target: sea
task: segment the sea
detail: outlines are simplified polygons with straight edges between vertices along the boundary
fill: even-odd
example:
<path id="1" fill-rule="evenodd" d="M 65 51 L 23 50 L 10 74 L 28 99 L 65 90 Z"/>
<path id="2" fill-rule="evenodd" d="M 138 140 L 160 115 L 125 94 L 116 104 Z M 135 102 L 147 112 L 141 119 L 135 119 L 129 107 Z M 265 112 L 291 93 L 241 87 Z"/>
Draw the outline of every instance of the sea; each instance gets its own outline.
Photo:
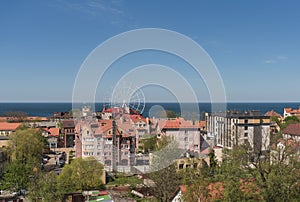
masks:
<path id="1" fill-rule="evenodd" d="M 66 112 L 72 110 L 72 103 L 0 103 L 0 116 L 6 112 L 17 111 L 21 111 L 27 113 L 28 116 L 36 116 L 47 117 L 51 116 L 56 112 Z M 256 110 L 260 111 L 264 114 L 268 111 L 273 110 L 282 115 L 283 115 L 283 109 L 288 107 L 293 108 L 299 108 L 300 102 L 276 103 L 241 103 L 226 103 L 226 110 Z M 145 103 L 144 108 L 142 115 L 145 117 L 149 117 L 149 113 L 150 109 L 154 106 L 158 106 L 162 109 L 166 110 L 170 110 L 176 113 L 181 113 L 181 106 L 185 105 L 185 109 L 191 113 L 195 112 L 194 109 L 195 104 L 185 103 L 182 105 L 178 103 Z M 212 112 L 212 103 L 197 103 L 200 113 L 198 114 L 200 117 L 202 112 Z M 103 106 L 108 106 L 104 103 L 96 103 L 92 106 L 95 107 L 95 111 L 102 111 Z M 90 104 L 83 104 L 86 105 L 92 105 Z"/>

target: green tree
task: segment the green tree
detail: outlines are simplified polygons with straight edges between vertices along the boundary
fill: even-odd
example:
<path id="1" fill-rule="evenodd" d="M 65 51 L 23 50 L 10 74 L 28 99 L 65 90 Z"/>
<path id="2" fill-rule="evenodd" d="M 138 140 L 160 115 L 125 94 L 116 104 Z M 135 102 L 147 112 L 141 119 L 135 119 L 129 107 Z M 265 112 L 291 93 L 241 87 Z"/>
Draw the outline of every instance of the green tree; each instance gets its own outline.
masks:
<path id="1" fill-rule="evenodd" d="M 169 145 L 171 142 L 171 138 L 168 136 L 164 135 L 163 134 L 159 140 L 158 138 L 158 142 L 157 140 L 155 151 L 158 151 Z"/>
<path id="2" fill-rule="evenodd" d="M 289 116 L 285 118 L 283 122 L 280 126 L 281 130 L 282 130 L 288 126 L 290 124 L 296 123 L 300 123 L 300 121 L 298 117 L 296 116 Z"/>
<path id="3" fill-rule="evenodd" d="M 208 156 L 209 156 L 210 163 L 209 167 L 210 165 L 211 174 L 214 175 L 217 170 L 218 164 L 215 154 L 215 152 L 212 148 L 211 150 Z"/>
<path id="4" fill-rule="evenodd" d="M 142 147 L 145 153 L 148 153 L 150 151 L 154 151 L 156 149 L 157 145 L 157 139 L 156 135 L 152 136 L 148 135 L 145 135 L 145 137 L 144 135 L 140 141 L 142 143 L 143 147 Z"/>
<path id="5" fill-rule="evenodd" d="M 243 150 L 236 146 L 231 150 L 224 149 L 223 161 L 221 167 L 222 177 L 221 175 L 221 180 L 223 183 L 224 188 L 223 195 L 223 200 L 226 201 L 247 201 L 248 197 L 244 193 L 241 188 L 242 184 L 241 183 L 241 179 L 248 178 L 244 169 L 242 169 L 241 165 L 246 164 L 248 161 L 249 156 L 248 151 L 247 149 Z M 246 145 L 242 145 L 245 147 L 246 149 Z"/>
<path id="6" fill-rule="evenodd" d="M 183 151 L 184 150 L 178 149 L 178 144 L 176 141 L 169 138 L 163 135 L 162 138 L 159 142 L 158 150 L 152 153 L 151 152 L 150 165 L 150 172 L 146 175 L 155 183 L 155 187 L 153 189 L 154 195 L 160 202 L 169 201 L 171 196 L 180 184 L 180 177 L 176 171 L 176 167 L 174 163 L 174 160 L 179 158 Z"/>
<path id="7" fill-rule="evenodd" d="M 25 164 L 36 164 L 40 162 L 46 141 L 42 134 L 40 130 L 31 128 L 21 128 L 16 131 L 16 132 L 11 134 L 9 137 L 9 141 L 8 152 L 12 160 L 17 160 L 21 161 Z"/>
<path id="8" fill-rule="evenodd" d="M 91 157 L 89 158 L 77 158 L 72 161 L 71 164 L 66 165 L 63 169 L 61 173 L 58 177 L 58 183 L 60 188 L 66 193 L 94 189 L 98 189 L 102 188 L 103 184 L 102 180 L 103 172 L 103 165 L 93 158 Z"/>
<path id="9" fill-rule="evenodd" d="M 23 127 L 19 127 L 15 133 L 10 134 L 9 139 L 9 145 L 7 149 L 8 155 L 10 156 L 10 160 L 7 164 L 4 174 L 3 181 L 4 187 L 9 189 L 18 190 L 22 188 L 27 188 L 29 180 L 32 175 L 32 171 L 34 167 L 38 167 L 40 163 L 44 146 L 44 140 L 40 130 Z"/>
<path id="10" fill-rule="evenodd" d="M 7 111 L 9 112 L 4 112 L 2 116 L 11 118 L 8 120 L 11 122 L 22 122 L 26 121 L 27 117 L 28 116 L 26 112 L 18 111 Z"/>
<path id="11" fill-rule="evenodd" d="M 257 200 L 270 201 L 297 201 L 300 197 L 300 184 L 299 163 L 297 160 L 298 156 L 285 149 L 274 153 L 263 153 L 261 152 L 254 155 L 245 145 L 240 147 L 234 147 L 233 150 L 225 150 L 222 166 L 222 177 L 224 184 L 224 201 L 253 201 Z M 252 161 L 248 160 L 252 159 Z"/>
<path id="12" fill-rule="evenodd" d="M 29 177 L 31 173 L 31 167 L 18 160 L 15 160 L 7 164 L 4 174 L 2 184 L 3 184 L 3 188 L 6 189 L 13 191 L 17 191 L 23 188 L 27 188 L 29 181 Z"/>
<path id="13" fill-rule="evenodd" d="M 156 114 L 156 117 L 161 118 L 175 118 L 180 116 L 180 113 L 177 113 L 177 115 L 174 111 L 170 110 L 166 110 L 162 111 L 158 111 Z"/>
<path id="14" fill-rule="evenodd" d="M 210 169 L 206 166 L 202 166 L 204 167 L 199 167 L 196 169 L 188 169 L 182 170 L 180 171 L 182 178 L 182 182 L 186 187 L 186 193 L 184 193 L 184 197 L 183 197 L 185 201 L 196 201 L 194 202 L 201 201 L 210 201 L 211 199 L 210 191 L 208 188 L 209 185 L 212 181 L 213 180 L 209 177 L 210 173 Z"/>
<path id="15" fill-rule="evenodd" d="M 62 198 L 64 193 L 62 191 L 58 185 L 57 178 L 57 176 L 55 172 L 43 173 L 45 172 L 40 172 L 35 174 L 30 184 L 28 197 L 31 201 L 35 201 L 37 199 L 42 199 L 42 201 L 49 202 L 61 201 Z"/>
<path id="16" fill-rule="evenodd" d="M 153 194 L 159 202 L 166 202 L 170 201 L 170 198 L 173 194 L 175 190 L 179 187 L 180 183 L 180 178 L 177 172 L 174 164 L 172 164 L 167 167 L 151 173 L 147 174 L 148 177 L 155 183 L 155 187 L 153 189 Z"/>

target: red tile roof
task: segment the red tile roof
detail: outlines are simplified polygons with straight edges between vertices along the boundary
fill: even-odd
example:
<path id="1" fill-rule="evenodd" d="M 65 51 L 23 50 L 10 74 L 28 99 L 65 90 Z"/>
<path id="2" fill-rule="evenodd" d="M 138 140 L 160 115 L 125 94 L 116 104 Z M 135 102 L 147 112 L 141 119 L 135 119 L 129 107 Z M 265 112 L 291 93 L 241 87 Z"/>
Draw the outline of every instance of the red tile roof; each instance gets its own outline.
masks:
<path id="1" fill-rule="evenodd" d="M 112 129 L 112 120 L 100 120 L 98 121 L 99 127 L 96 129 L 97 133 L 101 133 L 99 134 L 106 132 L 107 132 L 107 131 Z"/>
<path id="2" fill-rule="evenodd" d="M 300 115 L 300 107 L 299 109 L 285 108 L 283 109 L 288 113 L 299 115 Z"/>
<path id="3" fill-rule="evenodd" d="M 0 130 L 3 131 L 14 131 L 22 124 L 20 123 L 12 123 L 4 122 L 0 122 Z"/>
<path id="4" fill-rule="evenodd" d="M 265 116 L 276 117 L 282 117 L 282 116 L 273 110 L 266 112 Z"/>
<path id="5" fill-rule="evenodd" d="M 113 108 L 104 109 L 102 112 L 107 113 L 120 113 L 120 108 L 115 107 Z"/>
<path id="6" fill-rule="evenodd" d="M 200 123 L 197 121 L 194 122 L 190 120 L 185 120 L 182 118 L 176 118 L 178 119 L 170 120 L 158 120 L 164 124 L 158 124 L 163 127 L 160 129 L 199 129 L 200 127 Z"/>
<path id="7" fill-rule="evenodd" d="M 58 137 L 59 135 L 59 128 L 51 128 L 47 130 L 50 132 L 50 136 L 53 136 Z"/>
<path id="8" fill-rule="evenodd" d="M 199 124 L 200 129 L 201 128 L 206 127 L 206 121 L 200 121 Z"/>
<path id="9" fill-rule="evenodd" d="M 139 122 L 140 121 L 146 122 L 146 118 L 142 117 L 144 116 L 138 115 L 130 115 L 130 119 L 135 123 Z"/>
<path id="10" fill-rule="evenodd" d="M 294 124 L 290 124 L 283 130 L 283 134 L 287 134 L 291 135 L 300 136 L 300 124 L 298 123 Z"/>

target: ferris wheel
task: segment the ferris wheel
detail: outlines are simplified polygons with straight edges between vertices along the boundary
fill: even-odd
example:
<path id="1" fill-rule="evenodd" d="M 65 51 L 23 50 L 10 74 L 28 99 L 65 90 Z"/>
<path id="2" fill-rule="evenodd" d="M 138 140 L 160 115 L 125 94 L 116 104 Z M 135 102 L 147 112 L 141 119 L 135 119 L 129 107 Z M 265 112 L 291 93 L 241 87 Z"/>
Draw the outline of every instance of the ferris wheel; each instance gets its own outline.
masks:
<path id="1" fill-rule="evenodd" d="M 138 113 L 142 114 L 145 108 L 145 97 L 143 91 L 140 89 L 127 84 L 120 84 L 116 87 L 115 87 L 112 93 L 110 104 L 111 104 L 111 107 L 130 108 L 128 109 L 133 110 Z"/>

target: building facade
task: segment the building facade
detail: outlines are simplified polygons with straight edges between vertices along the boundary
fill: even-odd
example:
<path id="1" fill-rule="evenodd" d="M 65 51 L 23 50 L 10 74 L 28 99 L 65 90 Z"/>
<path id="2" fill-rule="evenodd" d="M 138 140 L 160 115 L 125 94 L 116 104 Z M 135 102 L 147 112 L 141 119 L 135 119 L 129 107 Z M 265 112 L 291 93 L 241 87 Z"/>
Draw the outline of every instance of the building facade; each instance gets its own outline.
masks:
<path id="1" fill-rule="evenodd" d="M 240 111 L 235 110 L 231 111 L 215 113 L 206 113 L 205 117 L 207 125 L 207 132 L 208 136 L 214 136 L 214 145 L 220 145 L 226 148 L 231 148 L 235 145 L 250 144 L 252 150 L 256 152 L 269 150 L 270 138 L 270 117 L 262 115 L 262 113 L 258 111 Z"/>
<path id="2" fill-rule="evenodd" d="M 103 164 L 106 171 L 115 171 L 130 172 L 130 168 L 134 165 L 135 161 L 135 136 L 128 133 L 125 129 L 118 126 L 114 120 L 94 120 L 88 121 L 84 120 L 76 124 L 76 130 L 75 151 L 76 157 L 93 157 Z"/>
<path id="3" fill-rule="evenodd" d="M 63 133 L 64 147 L 74 147 L 75 143 L 75 127 L 74 120 L 64 120 L 62 123 Z"/>
<path id="4" fill-rule="evenodd" d="M 200 132 L 201 127 L 199 121 L 184 120 L 183 118 L 175 118 L 177 119 L 165 120 L 158 120 L 158 124 L 157 131 L 158 135 L 164 135 L 168 137 L 170 137 L 178 143 L 178 148 L 184 150 L 182 151 L 187 151 L 187 150 L 200 154 L 201 150 L 200 151 L 201 141 L 201 130 Z"/>
<path id="5" fill-rule="evenodd" d="M 285 108 L 284 109 L 284 117 L 282 118 L 285 118 L 289 116 L 297 116 L 299 119 L 300 115 L 300 106 L 299 109 Z"/>
<path id="6" fill-rule="evenodd" d="M 283 133 L 283 138 L 286 139 L 286 140 L 291 139 L 297 142 L 300 142 L 300 124 L 298 123 L 293 123 L 295 124 L 290 124 L 284 129 L 282 133 Z"/>

